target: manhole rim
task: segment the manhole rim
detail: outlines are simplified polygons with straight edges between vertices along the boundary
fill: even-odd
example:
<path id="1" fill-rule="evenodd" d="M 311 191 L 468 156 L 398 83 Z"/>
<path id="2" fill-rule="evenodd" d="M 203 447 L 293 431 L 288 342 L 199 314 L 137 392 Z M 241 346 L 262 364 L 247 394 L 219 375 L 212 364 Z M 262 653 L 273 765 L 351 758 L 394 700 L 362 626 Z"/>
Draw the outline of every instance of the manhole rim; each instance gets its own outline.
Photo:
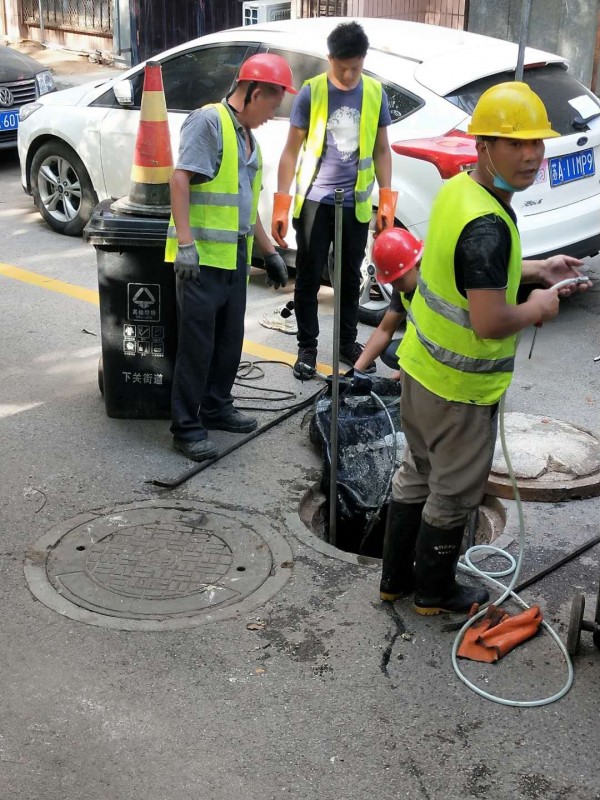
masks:
<path id="1" fill-rule="evenodd" d="M 305 545 L 326 556 L 348 563 L 377 570 L 381 569 L 382 560 L 372 556 L 364 556 L 342 550 L 320 538 L 314 533 L 310 529 L 301 518 L 298 506 L 295 510 L 286 515 L 285 522 L 290 532 Z M 494 513 L 504 515 L 502 532 L 489 543 L 500 550 L 505 550 L 515 542 L 516 536 L 513 532 L 517 519 L 516 512 L 504 506 L 499 498 L 487 492 L 479 509 L 486 507 Z M 478 563 L 490 557 L 490 553 L 484 552 L 473 554 L 472 563 Z M 499 507 L 503 507 L 501 513 Z M 494 507 L 498 503 L 498 508 Z"/>
<path id="2" fill-rule="evenodd" d="M 47 576 L 46 565 L 48 554 L 68 533 L 80 526 L 104 516 L 152 508 L 205 511 L 207 504 L 212 508 L 219 505 L 208 501 L 151 499 L 122 504 L 114 504 L 102 509 L 95 509 L 55 524 L 32 544 L 25 554 L 23 568 L 28 587 L 33 596 L 48 608 L 69 619 L 108 629 L 146 632 L 171 631 L 197 627 L 209 623 L 243 616 L 271 599 L 287 582 L 291 576 L 292 569 L 281 564 L 293 564 L 294 558 L 292 548 L 281 533 L 276 531 L 270 519 L 257 509 L 251 509 L 269 522 L 269 530 L 261 529 L 257 534 L 267 545 L 272 555 L 272 568 L 270 573 L 257 589 L 238 603 L 211 611 L 204 610 L 185 616 L 161 619 L 136 619 L 102 614 L 79 606 L 61 595 L 52 584 Z M 222 507 L 223 511 L 248 510 L 247 506 L 241 507 L 229 504 Z"/>

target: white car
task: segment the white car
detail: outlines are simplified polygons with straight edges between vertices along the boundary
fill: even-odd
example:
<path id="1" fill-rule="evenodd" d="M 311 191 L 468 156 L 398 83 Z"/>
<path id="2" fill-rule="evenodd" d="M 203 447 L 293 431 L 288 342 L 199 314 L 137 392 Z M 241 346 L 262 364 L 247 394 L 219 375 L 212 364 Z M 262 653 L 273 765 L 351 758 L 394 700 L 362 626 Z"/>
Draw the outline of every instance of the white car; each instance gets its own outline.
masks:
<path id="1" fill-rule="evenodd" d="M 388 131 L 393 154 L 393 188 L 399 191 L 395 223 L 424 238 L 433 200 L 443 182 L 475 161 L 474 140 L 466 134 L 471 112 L 482 92 L 496 83 L 514 79 L 518 45 L 487 37 L 431 25 L 384 19 L 360 19 L 371 43 L 364 70 L 382 81 L 388 96 L 393 122 Z M 18 143 L 23 185 L 52 229 L 68 235 L 80 235 L 98 201 L 126 196 L 138 125 L 144 72 L 143 63 L 116 78 L 50 94 L 21 109 Z M 514 199 L 526 258 L 564 252 L 580 257 L 600 252 L 600 187 L 595 165 L 600 158 L 600 101 L 568 72 L 564 58 L 527 47 L 524 79 L 545 102 L 552 125 L 562 136 L 547 141 L 545 159 L 534 186 Z M 224 97 L 234 82 L 241 63 L 251 54 L 268 51 L 280 54 L 291 64 L 296 87 L 328 67 L 326 37 L 340 19 L 324 17 L 240 27 L 205 36 L 155 56 L 162 69 L 174 155 L 177 151 L 181 124 L 191 110 Z M 292 97 L 287 96 L 276 118 L 256 131 L 264 154 L 265 166 L 260 212 L 268 231 L 279 157 L 287 135 Z M 376 324 L 388 303 L 388 287 L 376 284 L 366 256 L 360 320 Z M 294 233 L 290 226 L 288 261 L 293 264 Z M 372 200 L 377 207 L 377 187 Z"/>

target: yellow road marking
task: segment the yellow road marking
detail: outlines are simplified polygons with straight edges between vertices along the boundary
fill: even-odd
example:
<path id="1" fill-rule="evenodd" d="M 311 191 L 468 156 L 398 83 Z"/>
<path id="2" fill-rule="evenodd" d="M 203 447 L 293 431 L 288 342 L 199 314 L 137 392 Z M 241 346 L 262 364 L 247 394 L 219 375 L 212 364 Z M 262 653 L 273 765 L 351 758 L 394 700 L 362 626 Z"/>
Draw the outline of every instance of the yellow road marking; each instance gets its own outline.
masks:
<path id="1" fill-rule="evenodd" d="M 97 291 L 89 289 L 55 279 L 4 263 L 0 263 L 0 275 L 33 285 L 55 292 L 73 297 L 93 304 L 97 306 L 99 303 L 99 295 Z"/>
<path id="2" fill-rule="evenodd" d="M 69 296 L 98 306 L 99 302 L 99 292 L 55 279 L 4 263 L 0 263 L 0 275 L 51 291 Z M 243 346 L 244 353 L 262 359 L 280 361 L 293 365 L 297 358 L 296 354 L 283 351 L 258 343 L 244 339 Z M 331 366 L 319 362 L 316 367 L 319 371 L 327 374 L 331 373 Z"/>

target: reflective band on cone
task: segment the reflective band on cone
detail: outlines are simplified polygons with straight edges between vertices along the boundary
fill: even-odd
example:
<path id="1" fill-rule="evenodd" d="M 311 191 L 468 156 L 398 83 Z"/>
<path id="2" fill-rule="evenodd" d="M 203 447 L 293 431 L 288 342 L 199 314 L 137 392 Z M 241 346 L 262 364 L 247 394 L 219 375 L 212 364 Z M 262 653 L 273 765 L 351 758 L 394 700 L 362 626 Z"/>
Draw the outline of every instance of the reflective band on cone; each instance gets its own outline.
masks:
<path id="1" fill-rule="evenodd" d="M 114 210 L 149 215 L 170 216 L 170 198 L 169 181 L 173 171 L 173 161 L 161 67 L 157 62 L 149 61 L 145 67 L 144 82 L 139 122 L 132 168 L 129 195 L 115 202 L 112 206 Z"/>

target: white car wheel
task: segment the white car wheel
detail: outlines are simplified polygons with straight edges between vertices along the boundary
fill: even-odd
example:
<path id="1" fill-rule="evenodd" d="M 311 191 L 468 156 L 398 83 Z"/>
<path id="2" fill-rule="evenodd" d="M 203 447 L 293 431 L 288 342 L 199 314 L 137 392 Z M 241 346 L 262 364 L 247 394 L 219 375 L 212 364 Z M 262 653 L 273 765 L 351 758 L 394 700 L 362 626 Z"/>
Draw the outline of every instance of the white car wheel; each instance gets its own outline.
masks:
<path id="1" fill-rule="evenodd" d="M 359 301 L 359 321 L 364 324 L 376 327 L 378 326 L 389 307 L 392 290 L 390 284 L 379 284 L 373 274 L 371 274 L 372 265 L 366 259 L 361 271 L 362 275 L 361 286 Z"/>
<path id="2" fill-rule="evenodd" d="M 31 168 L 31 185 L 34 201 L 40 213 L 51 228 L 60 233 L 73 236 L 80 236 L 91 216 L 92 211 L 98 200 L 89 176 L 81 160 L 71 148 L 59 141 L 51 141 L 42 145 L 33 157 Z"/>

